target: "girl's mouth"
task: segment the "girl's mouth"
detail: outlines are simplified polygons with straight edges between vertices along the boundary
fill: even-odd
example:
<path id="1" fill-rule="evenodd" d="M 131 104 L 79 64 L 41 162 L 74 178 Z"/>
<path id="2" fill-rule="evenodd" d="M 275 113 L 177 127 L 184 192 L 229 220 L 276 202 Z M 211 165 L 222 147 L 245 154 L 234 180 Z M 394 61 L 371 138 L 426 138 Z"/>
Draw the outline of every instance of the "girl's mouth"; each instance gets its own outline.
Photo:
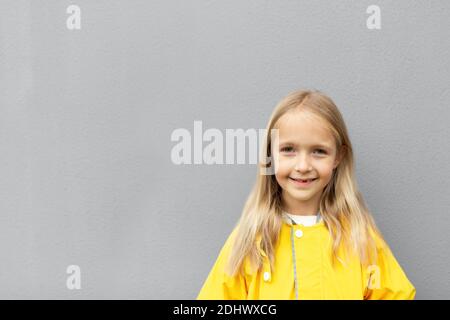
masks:
<path id="1" fill-rule="evenodd" d="M 312 184 L 317 178 L 305 180 L 299 179 L 294 179 L 290 177 L 288 178 L 293 181 L 295 185 L 302 187 L 306 187 Z"/>

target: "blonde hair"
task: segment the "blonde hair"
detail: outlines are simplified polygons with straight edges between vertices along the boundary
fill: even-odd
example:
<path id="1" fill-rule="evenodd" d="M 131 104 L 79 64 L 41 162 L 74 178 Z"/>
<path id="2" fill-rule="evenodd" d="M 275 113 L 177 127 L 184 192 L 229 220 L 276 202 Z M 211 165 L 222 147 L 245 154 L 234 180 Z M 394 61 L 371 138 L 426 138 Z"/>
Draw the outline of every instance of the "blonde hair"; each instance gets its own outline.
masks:
<path id="1" fill-rule="evenodd" d="M 357 254 L 364 265 L 372 264 L 377 258 L 376 235 L 384 243 L 383 238 L 357 187 L 355 179 L 353 154 L 351 142 L 342 116 L 335 104 L 329 97 L 317 90 L 299 90 L 291 93 L 280 101 L 275 108 L 269 120 L 262 153 L 271 159 L 271 131 L 275 126 L 279 118 L 292 109 L 308 112 L 322 119 L 334 137 L 336 144 L 337 155 L 342 156 L 338 166 L 333 171 L 332 178 L 323 191 L 321 196 L 319 210 L 325 224 L 331 236 L 332 246 L 332 264 L 335 265 L 336 260 L 342 261 L 338 255 L 339 248 L 343 247 L 345 252 L 351 251 Z M 241 216 L 237 223 L 233 245 L 226 269 L 228 274 L 234 275 L 239 271 L 242 275 L 244 262 L 246 258 L 250 259 L 251 264 L 259 270 L 262 266 L 263 260 L 261 249 L 269 259 L 273 271 L 274 267 L 275 247 L 278 240 L 282 224 L 281 188 L 276 180 L 275 175 L 264 175 L 260 173 L 261 169 L 270 167 L 274 163 L 264 164 L 260 162 L 257 172 L 257 176 L 255 184 L 245 203 Z M 258 235 L 261 241 L 260 248 L 257 239 Z"/>

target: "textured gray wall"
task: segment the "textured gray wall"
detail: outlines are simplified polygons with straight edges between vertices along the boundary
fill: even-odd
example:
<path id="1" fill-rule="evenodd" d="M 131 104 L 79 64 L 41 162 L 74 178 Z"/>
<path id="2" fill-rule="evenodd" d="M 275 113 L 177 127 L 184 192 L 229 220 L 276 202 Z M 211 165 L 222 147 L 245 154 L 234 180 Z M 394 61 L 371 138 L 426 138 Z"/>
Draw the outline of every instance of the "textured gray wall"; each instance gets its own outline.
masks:
<path id="1" fill-rule="evenodd" d="M 355 150 L 358 184 L 380 227 L 412 283 L 417 287 L 417 299 L 450 298 L 449 261 L 450 167 L 449 163 L 450 1 L 138 1 L 84 0 L 0 1 L 0 298 L 83 298 L 194 299 L 240 213 L 255 178 L 256 165 L 174 165 L 171 160 L 171 133 L 179 127 L 193 131 L 194 120 L 202 120 L 204 128 L 264 128 L 274 105 L 288 92 L 300 88 L 316 88 L 333 97 L 345 118 Z M 68 30 L 66 8 L 73 3 L 81 8 L 81 30 Z M 368 30 L 366 7 L 374 4 L 381 8 L 381 30 Z M 81 289 L 69 290 L 66 285 L 68 265 L 81 267 Z"/>

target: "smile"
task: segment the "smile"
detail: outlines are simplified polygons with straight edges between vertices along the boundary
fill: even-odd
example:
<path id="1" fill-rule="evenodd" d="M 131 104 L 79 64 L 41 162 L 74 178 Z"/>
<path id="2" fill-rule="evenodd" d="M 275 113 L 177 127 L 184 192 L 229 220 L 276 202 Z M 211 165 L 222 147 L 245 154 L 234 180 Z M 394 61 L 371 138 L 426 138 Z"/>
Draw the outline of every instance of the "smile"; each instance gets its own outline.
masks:
<path id="1" fill-rule="evenodd" d="M 297 186 L 303 187 L 307 187 L 311 185 L 314 181 L 318 179 L 318 178 L 311 179 L 305 180 L 298 179 L 294 179 L 290 177 L 288 178 Z"/>

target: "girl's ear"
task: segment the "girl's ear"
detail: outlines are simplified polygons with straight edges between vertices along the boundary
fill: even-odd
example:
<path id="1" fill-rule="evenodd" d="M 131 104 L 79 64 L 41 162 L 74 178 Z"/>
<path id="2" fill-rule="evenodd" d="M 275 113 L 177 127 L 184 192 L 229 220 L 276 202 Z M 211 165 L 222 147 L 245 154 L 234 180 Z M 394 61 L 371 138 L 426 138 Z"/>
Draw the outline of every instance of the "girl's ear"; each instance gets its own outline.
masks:
<path id="1" fill-rule="evenodd" d="M 342 145 L 335 158 L 335 163 L 334 161 L 333 169 L 337 168 L 337 167 L 343 158 L 344 158 L 346 150 L 345 145 Z"/>

